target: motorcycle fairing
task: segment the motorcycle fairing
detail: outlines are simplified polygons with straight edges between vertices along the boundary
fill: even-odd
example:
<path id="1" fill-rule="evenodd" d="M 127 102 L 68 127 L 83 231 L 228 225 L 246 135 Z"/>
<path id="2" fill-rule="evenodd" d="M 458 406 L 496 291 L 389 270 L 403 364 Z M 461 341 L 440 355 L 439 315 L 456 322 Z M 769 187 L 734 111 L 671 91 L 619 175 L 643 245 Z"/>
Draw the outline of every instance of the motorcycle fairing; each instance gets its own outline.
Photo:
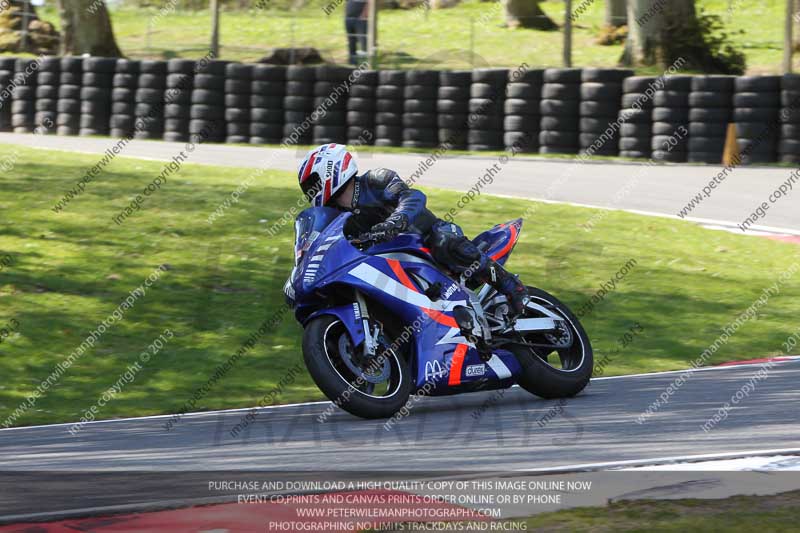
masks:
<path id="1" fill-rule="evenodd" d="M 326 306 L 326 297 L 333 287 L 350 286 L 368 297 L 371 302 L 387 309 L 403 324 L 413 352 L 410 359 L 417 389 L 425 388 L 427 395 L 442 395 L 471 390 L 503 388 L 512 385 L 521 368 L 515 356 L 506 350 L 496 349 L 488 362 L 481 361 L 477 349 L 462 336 L 451 311 L 457 305 L 466 305 L 472 294 L 434 265 L 419 235 L 406 233 L 391 242 L 374 246 L 365 252 L 358 250 L 343 237 L 343 227 L 350 213 L 342 213 L 307 243 L 297 243 L 302 250 L 291 278 L 298 321 L 305 325 L 311 318 L 324 314 L 336 315 L 346 327 L 355 346 L 363 342 L 364 336 L 357 310 L 353 305 Z M 482 233 L 477 239 L 487 243 L 489 253 L 504 261 L 508 256 L 518 236 L 521 220 L 517 220 Z M 432 285 L 438 282 L 442 288 L 442 297 L 432 299 L 423 292 L 419 279 Z"/>

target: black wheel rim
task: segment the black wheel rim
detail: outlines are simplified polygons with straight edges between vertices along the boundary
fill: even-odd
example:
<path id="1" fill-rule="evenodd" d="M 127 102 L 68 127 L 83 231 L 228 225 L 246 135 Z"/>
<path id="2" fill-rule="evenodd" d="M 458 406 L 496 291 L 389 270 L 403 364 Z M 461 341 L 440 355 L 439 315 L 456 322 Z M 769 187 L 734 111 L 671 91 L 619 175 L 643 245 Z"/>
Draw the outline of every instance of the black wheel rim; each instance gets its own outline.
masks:
<path id="1" fill-rule="evenodd" d="M 330 365 L 342 380 L 352 389 L 363 395 L 377 399 L 384 399 L 392 397 L 400 390 L 404 377 L 400 368 L 400 364 L 397 353 L 389 348 L 379 349 L 375 357 L 369 361 L 360 356 L 361 346 L 354 347 L 345 326 L 340 320 L 336 320 L 326 328 L 322 340 L 325 353 Z"/>
<path id="2" fill-rule="evenodd" d="M 565 336 L 571 336 L 572 342 L 569 347 L 561 348 L 533 347 L 527 346 L 526 348 L 555 370 L 567 373 L 577 371 L 582 367 L 586 353 L 586 347 L 575 322 L 556 304 L 540 296 L 531 294 L 530 298 L 532 302 L 540 305 L 546 309 L 562 318 L 562 330 L 555 333 L 545 333 L 535 332 L 520 336 L 523 341 L 533 344 L 548 344 L 553 343 L 553 338 L 560 340 Z M 526 319 L 545 316 L 534 310 L 529 309 L 525 314 Z"/>

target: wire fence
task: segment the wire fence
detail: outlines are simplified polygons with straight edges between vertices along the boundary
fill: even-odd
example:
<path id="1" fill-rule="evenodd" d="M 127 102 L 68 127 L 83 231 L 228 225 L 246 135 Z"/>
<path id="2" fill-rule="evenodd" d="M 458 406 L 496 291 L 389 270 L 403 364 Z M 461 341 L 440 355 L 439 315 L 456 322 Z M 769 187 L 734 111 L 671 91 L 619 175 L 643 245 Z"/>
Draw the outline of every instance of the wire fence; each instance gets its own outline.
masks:
<path id="1" fill-rule="evenodd" d="M 604 10 L 605 0 L 571 0 L 569 8 L 564 0 L 544 0 L 540 4 L 545 14 L 513 20 L 507 19 L 502 1 L 464 0 L 453 9 L 432 9 L 428 0 L 407 9 L 379 9 L 377 36 L 377 65 L 381 68 L 470 68 L 486 66 L 509 67 L 525 62 L 534 67 L 559 67 L 565 65 L 565 55 L 571 56 L 576 66 L 614 67 L 619 64 L 627 32 L 620 14 L 609 17 Z M 314 49 L 322 61 L 341 64 L 352 62 L 345 23 L 346 0 L 299 0 L 292 5 L 276 5 L 283 0 L 253 0 L 226 7 L 220 14 L 220 58 L 251 62 L 270 57 L 276 49 Z M 181 9 L 178 0 L 165 0 L 149 7 L 111 6 L 111 16 L 118 44 L 126 56 L 138 58 L 202 57 L 209 48 L 211 37 L 211 16 L 208 10 Z M 747 54 L 749 66 L 757 73 L 780 73 L 783 47 L 781 0 L 765 0 L 757 5 L 736 0 L 729 0 L 724 3 L 698 0 L 698 6 L 706 13 L 718 16 L 733 39 L 733 45 Z M 565 39 L 564 30 L 568 20 L 571 27 L 571 39 Z M 571 42 L 571 54 L 563 53 L 566 42 Z M 546 27 L 548 31 L 534 31 L 526 26 Z M 292 58 L 312 57 L 311 50 Z M 354 36 L 365 37 L 363 29 Z M 363 51 L 357 38 L 361 57 Z"/>

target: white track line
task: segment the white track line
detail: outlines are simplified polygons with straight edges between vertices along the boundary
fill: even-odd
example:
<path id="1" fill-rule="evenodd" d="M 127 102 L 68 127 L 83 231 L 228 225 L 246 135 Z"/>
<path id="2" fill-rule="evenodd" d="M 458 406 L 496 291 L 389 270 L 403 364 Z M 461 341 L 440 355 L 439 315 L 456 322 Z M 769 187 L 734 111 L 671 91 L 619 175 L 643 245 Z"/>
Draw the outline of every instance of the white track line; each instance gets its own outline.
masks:
<path id="1" fill-rule="evenodd" d="M 762 365 L 765 363 L 747 363 L 749 364 L 703 367 L 680 370 L 656 372 L 604 377 L 592 378 L 592 381 L 612 380 L 630 378 L 635 378 L 694 372 L 735 369 Z M 260 411 L 314 405 L 330 405 L 331 401 L 315 401 L 259 407 L 251 407 L 183 413 L 181 417 L 199 416 L 250 411 L 254 409 Z M 161 415 L 149 415 L 137 417 L 118 418 L 104 420 L 86 421 L 83 425 L 89 425 L 144 420 L 153 420 L 171 418 L 175 414 L 165 414 Z M 1 428 L 0 432 L 71 426 L 79 422 L 60 423 L 36 425 L 7 428 Z M 776 364 L 794 362 L 800 358 L 800 354 L 790 356 L 777 356 L 783 360 Z"/>
<path id="2" fill-rule="evenodd" d="M 713 460 L 731 459 L 761 456 L 794 455 L 800 455 L 800 448 L 786 448 L 782 449 L 768 449 L 721 453 L 679 456 L 674 456 L 646 459 L 609 462 L 587 463 L 554 467 L 527 469 L 520 470 L 519 472 L 536 473 L 558 473 L 597 470 L 607 470 L 633 466 L 651 466 L 664 464 L 698 462 Z"/>
<path id="3" fill-rule="evenodd" d="M 680 217 L 676 215 L 645 210 L 623 208 L 584 203 L 533 197 L 493 193 L 486 193 L 492 196 L 518 200 L 521 199 L 550 204 L 565 205 L 609 211 L 617 211 L 653 217 L 657 217 L 703 224 L 716 225 L 734 229 L 738 228 L 736 222 L 687 216 L 685 217 Z M 762 232 L 772 234 L 784 234 L 800 236 L 800 230 L 793 229 L 759 225 L 754 225 L 747 228 L 758 232 Z M 747 232 L 741 232 L 740 229 L 737 233 L 743 235 L 753 235 L 753 233 Z M 435 186 L 433 188 L 443 189 Z"/>

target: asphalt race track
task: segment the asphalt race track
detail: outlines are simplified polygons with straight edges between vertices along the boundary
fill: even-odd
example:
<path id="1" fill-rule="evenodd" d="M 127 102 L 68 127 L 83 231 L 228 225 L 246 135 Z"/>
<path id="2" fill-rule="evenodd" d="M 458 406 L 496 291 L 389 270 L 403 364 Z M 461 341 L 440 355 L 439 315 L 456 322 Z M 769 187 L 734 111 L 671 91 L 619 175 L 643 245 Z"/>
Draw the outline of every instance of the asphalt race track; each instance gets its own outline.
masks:
<path id="1" fill-rule="evenodd" d="M 721 171 L 720 166 L 676 164 L 648 167 L 639 163 L 577 163 L 567 158 L 558 160 L 518 155 L 499 167 L 499 173 L 481 192 L 493 194 L 646 212 L 673 217 Z M 691 218 L 723 222 L 731 226 L 740 223 L 778 187 L 790 178 L 793 168 L 759 167 L 739 167 L 728 175 L 690 214 Z M 422 185 L 466 192 L 494 165 L 498 164 L 498 155 L 441 157 L 418 179 L 411 178 L 430 154 L 383 154 L 360 152 L 358 157 L 361 168 L 384 167 L 395 169 L 406 179 Z M 225 166 L 267 168 L 295 171 L 306 150 L 265 148 L 219 144 L 198 145 L 189 158 L 188 162 Z M 0 143 L 18 144 L 23 146 L 102 154 L 116 143 L 117 139 L 0 133 Z M 788 196 L 771 205 L 768 216 L 755 229 L 773 228 L 780 232 L 800 232 L 800 218 L 796 208 L 797 200 L 790 197 L 800 192 L 790 191 Z M 120 155 L 168 161 L 186 146 L 182 143 L 134 140 L 126 144 Z"/>
<path id="2" fill-rule="evenodd" d="M 411 409 L 411 414 L 386 431 L 383 421 L 364 421 L 337 409 L 324 423 L 317 418 L 332 404 L 324 402 L 261 409 L 247 431 L 233 437 L 229 431 L 243 420 L 247 410 L 189 414 L 167 432 L 167 416 L 90 423 L 73 436 L 67 424 L 2 430 L 0 434 L 0 471 L 184 470 L 379 471 L 513 470 L 536 469 L 598 462 L 651 459 L 674 456 L 751 451 L 799 447 L 800 424 L 797 384 L 800 380 L 800 358 L 773 364 L 766 379 L 756 380 L 753 389 L 712 431 L 704 432 L 701 427 L 763 367 L 757 364 L 710 368 L 689 373 L 664 406 L 640 424 L 636 419 L 680 376 L 681 372 L 595 379 L 583 393 L 569 400 L 544 401 L 516 387 L 501 394 L 491 391 L 443 398 L 420 398 Z"/>

